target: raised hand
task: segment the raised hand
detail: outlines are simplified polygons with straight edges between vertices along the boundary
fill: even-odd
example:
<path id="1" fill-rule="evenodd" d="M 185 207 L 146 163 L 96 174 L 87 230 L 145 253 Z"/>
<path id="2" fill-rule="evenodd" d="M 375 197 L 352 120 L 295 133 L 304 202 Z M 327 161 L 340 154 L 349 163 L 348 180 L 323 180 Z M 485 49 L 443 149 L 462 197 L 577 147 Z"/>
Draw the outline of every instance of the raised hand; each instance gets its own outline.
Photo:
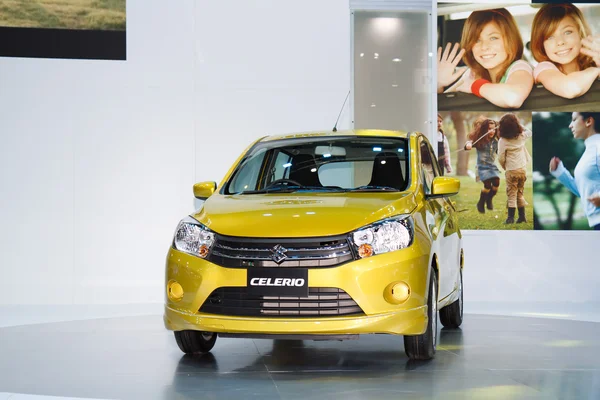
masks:
<path id="1" fill-rule="evenodd" d="M 472 94 L 472 90 L 471 89 L 472 85 L 475 80 L 475 78 L 473 75 L 472 71 L 471 71 L 467 73 L 464 73 L 462 77 L 460 79 L 460 84 L 456 88 L 457 91 Z"/>
<path id="2" fill-rule="evenodd" d="M 600 67 L 600 35 L 590 35 L 582 40 L 582 46 L 580 52 L 583 54 L 591 57 L 596 65 L 596 67 Z"/>
<path id="3" fill-rule="evenodd" d="M 456 71 L 456 67 L 465 53 L 464 49 L 458 50 L 460 46 L 459 43 L 455 43 L 451 50 L 452 43 L 447 43 L 446 47 L 442 55 L 442 47 L 438 47 L 438 75 L 437 79 L 438 83 L 438 87 L 444 87 L 450 85 L 464 73 L 464 69 Z"/>
<path id="4" fill-rule="evenodd" d="M 553 157 L 550 162 L 549 168 L 551 172 L 555 171 L 558 167 L 561 161 L 558 157 Z"/>

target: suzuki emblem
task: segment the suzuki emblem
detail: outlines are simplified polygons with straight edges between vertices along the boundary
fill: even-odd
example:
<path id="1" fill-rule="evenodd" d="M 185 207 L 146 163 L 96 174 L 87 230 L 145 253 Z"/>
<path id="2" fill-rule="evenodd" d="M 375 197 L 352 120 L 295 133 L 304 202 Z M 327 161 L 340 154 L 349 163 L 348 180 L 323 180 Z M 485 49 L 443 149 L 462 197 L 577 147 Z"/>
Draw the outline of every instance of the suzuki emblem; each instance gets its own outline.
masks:
<path id="1" fill-rule="evenodd" d="M 289 257 L 286 255 L 287 249 L 282 246 L 278 244 L 271 249 L 271 256 L 272 260 L 278 264 L 279 264 Z"/>

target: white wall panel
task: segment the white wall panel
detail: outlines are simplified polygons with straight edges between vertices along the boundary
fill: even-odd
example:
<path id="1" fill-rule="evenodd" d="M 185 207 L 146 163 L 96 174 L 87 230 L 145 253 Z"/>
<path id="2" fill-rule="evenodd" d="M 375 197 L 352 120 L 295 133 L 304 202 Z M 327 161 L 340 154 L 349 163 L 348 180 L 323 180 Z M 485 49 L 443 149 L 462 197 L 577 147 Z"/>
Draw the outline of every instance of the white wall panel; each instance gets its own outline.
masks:
<path id="1" fill-rule="evenodd" d="M 177 220 L 190 211 L 192 204 L 191 181 L 193 177 L 193 122 L 191 116 L 193 97 L 190 89 L 132 89 L 124 93 L 128 103 L 141 105 L 136 107 L 127 107 L 123 104 L 108 102 L 81 103 L 81 123 L 92 120 L 97 112 L 111 117 L 104 118 L 75 139 L 75 210 L 75 260 L 74 273 L 80 284 L 76 286 L 75 299 L 77 303 L 90 301 L 128 302 L 160 300 L 165 257 Z M 114 288 L 116 297 L 108 297 Z"/>
<path id="2" fill-rule="evenodd" d="M 68 105 L 56 103 L 54 97 L 57 87 L 37 76 L 29 78 L 18 73 L 18 62 L 12 60 L 6 64 L 0 63 L 0 76 L 2 80 L 0 88 L 0 132 L 2 139 L 0 146 L 0 185 L 2 189 L 0 212 L 0 238 L 2 258 L 0 272 L 0 303 L 12 302 L 19 303 L 31 295 L 39 304 L 49 301 L 70 302 L 70 289 L 74 283 L 71 273 L 73 253 L 73 133 L 69 119 Z M 7 68 L 12 69 L 14 77 L 1 72 Z"/>
<path id="3" fill-rule="evenodd" d="M 162 301 L 165 257 L 177 220 L 193 208 L 192 191 L 194 164 L 193 102 L 194 30 L 193 0 L 175 2 L 128 0 L 127 61 L 60 60 L 3 58 L 0 63 L 0 88 L 1 180 L 4 200 L 1 208 L 3 266 L 0 272 L 0 304 L 115 303 Z"/>
<path id="4" fill-rule="evenodd" d="M 196 181 L 214 181 L 219 182 L 241 152 L 255 140 L 266 135 L 324 129 L 332 129 L 345 97 L 343 89 L 335 89 L 310 91 L 298 89 L 282 90 L 249 90 L 215 89 L 205 90 L 198 94 L 196 109 L 197 120 L 196 137 Z M 348 116 L 347 105 L 337 128 L 345 128 L 349 127 Z"/>
<path id="5" fill-rule="evenodd" d="M 196 9 L 196 51 L 198 59 L 195 70 L 196 88 L 196 181 L 213 180 L 219 182 L 232 163 L 250 143 L 260 137 L 271 134 L 333 128 L 350 87 L 350 14 L 347 0 L 322 1 L 272 0 L 201 1 Z M 338 128 L 349 128 L 349 102 L 345 105 Z"/>
<path id="6" fill-rule="evenodd" d="M 478 302 L 585 302 L 600 302 L 600 294 L 597 289 L 600 278 L 600 273 L 596 251 L 600 238 L 597 232 L 539 231 L 466 231 L 464 237 L 465 259 L 465 299 Z"/>

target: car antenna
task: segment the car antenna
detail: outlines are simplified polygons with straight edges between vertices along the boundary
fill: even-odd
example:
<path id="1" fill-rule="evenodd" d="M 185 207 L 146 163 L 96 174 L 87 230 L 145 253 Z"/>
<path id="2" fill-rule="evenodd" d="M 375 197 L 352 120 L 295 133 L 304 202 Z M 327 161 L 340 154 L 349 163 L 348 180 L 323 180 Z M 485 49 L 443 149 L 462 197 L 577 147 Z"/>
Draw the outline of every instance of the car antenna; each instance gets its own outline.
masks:
<path id="1" fill-rule="evenodd" d="M 350 94 L 350 89 L 343 104 L 342 109 L 341 109 L 335 124 L 333 128 L 333 132 L 337 132 L 337 125 L 339 121 L 339 119 L 343 110 L 347 100 Z"/>

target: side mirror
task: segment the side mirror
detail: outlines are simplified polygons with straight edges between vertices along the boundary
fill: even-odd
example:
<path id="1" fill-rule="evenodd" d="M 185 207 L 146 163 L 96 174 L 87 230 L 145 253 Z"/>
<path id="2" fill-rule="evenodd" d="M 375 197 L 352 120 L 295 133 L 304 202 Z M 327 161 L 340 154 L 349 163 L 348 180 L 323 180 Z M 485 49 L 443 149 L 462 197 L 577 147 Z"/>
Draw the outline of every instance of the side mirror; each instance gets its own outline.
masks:
<path id="1" fill-rule="evenodd" d="M 212 195 L 215 191 L 217 186 L 216 182 L 212 182 L 208 181 L 209 182 L 204 182 L 196 183 L 193 187 L 194 197 L 201 200 L 205 200 Z"/>
<path id="2" fill-rule="evenodd" d="M 439 197 L 456 195 L 459 191 L 460 187 L 460 181 L 458 178 L 448 177 L 439 176 L 439 177 L 434 178 L 432 185 L 432 189 L 430 197 Z"/>

